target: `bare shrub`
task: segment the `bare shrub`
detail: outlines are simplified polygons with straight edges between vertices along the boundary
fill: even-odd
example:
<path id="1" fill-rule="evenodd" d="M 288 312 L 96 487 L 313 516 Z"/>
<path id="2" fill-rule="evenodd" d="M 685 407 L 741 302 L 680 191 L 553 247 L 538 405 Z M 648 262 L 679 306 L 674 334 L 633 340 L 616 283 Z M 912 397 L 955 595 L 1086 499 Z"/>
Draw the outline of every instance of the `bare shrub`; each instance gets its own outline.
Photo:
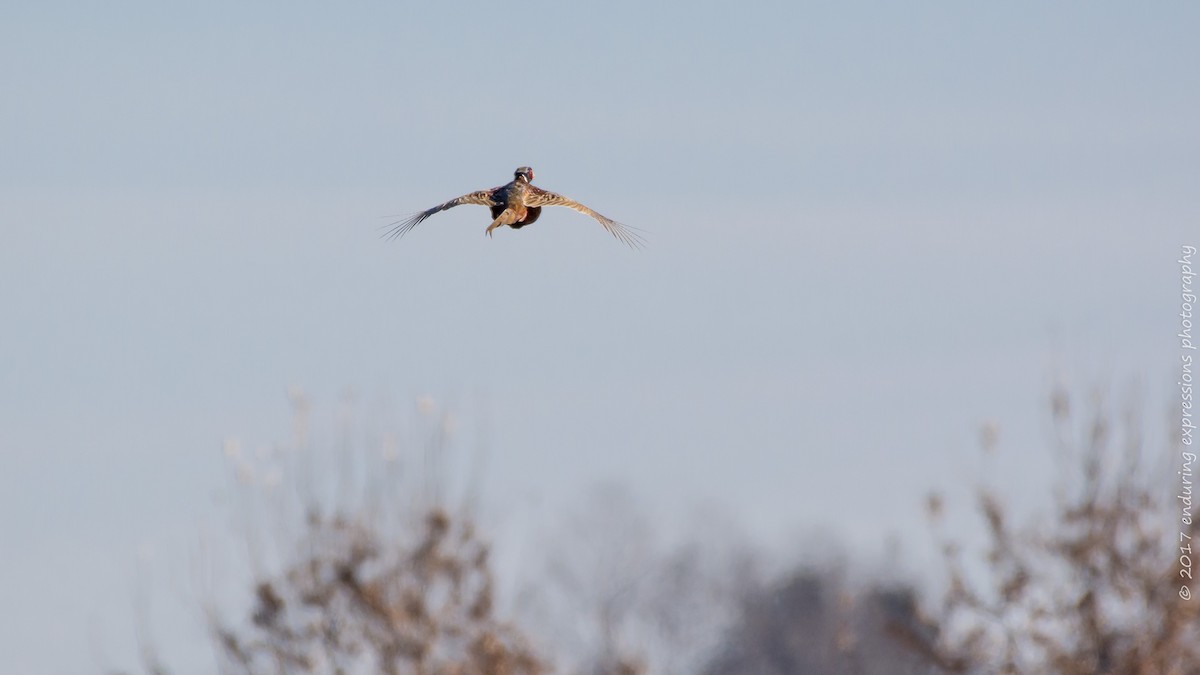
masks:
<path id="1" fill-rule="evenodd" d="M 1200 662 L 1200 603 L 1181 599 L 1180 536 L 1196 536 L 1196 525 L 1181 525 L 1175 499 L 1179 485 L 1175 470 L 1157 469 L 1144 459 L 1141 426 L 1136 415 L 1113 416 L 1099 397 L 1083 420 L 1077 419 L 1071 397 L 1061 389 L 1054 392 L 1050 405 L 1057 453 L 1066 461 L 1052 512 L 1026 528 L 1014 528 L 1005 502 L 991 490 L 979 489 L 978 504 L 990 543 L 984 559 L 973 567 L 963 559 L 961 545 L 942 535 L 948 589 L 941 606 L 941 637 L 935 641 L 915 634 L 906 635 L 912 645 L 951 672 L 1176 675 L 1197 672 Z M 937 523 L 944 504 L 935 494 L 929 500 L 931 518 Z M 1177 459 L 1178 444 L 1155 457 Z"/>
<path id="2" fill-rule="evenodd" d="M 261 529 L 247 523 L 248 545 L 256 572 L 250 616 L 231 622 L 210 604 L 207 613 L 222 673 L 368 673 L 450 675 L 534 675 L 548 671 L 521 631 L 497 616 L 489 545 L 480 537 L 467 508 L 447 508 L 447 487 L 439 472 L 452 428 L 450 415 L 439 416 L 427 396 L 418 401 L 419 424 L 432 429 L 416 434 L 427 442 L 418 444 L 417 459 L 424 463 L 417 477 L 404 475 L 394 441 L 382 438 L 377 448 L 357 453 L 345 428 L 331 453 L 318 452 L 310 438 L 307 399 L 294 393 L 295 433 L 289 448 L 260 454 L 264 468 L 235 448 L 230 453 L 243 489 L 249 491 L 244 518 L 252 521 L 256 512 L 275 515 L 275 522 Z M 269 557 L 263 548 L 267 533 L 281 549 Z M 293 484 L 301 501 L 288 501 L 279 492 Z M 265 485 L 253 482 L 257 475 L 274 476 Z M 298 531 L 289 521 L 301 519 Z M 322 500 L 321 494 L 343 495 Z M 262 501 L 269 508 L 254 510 Z"/>
<path id="3" fill-rule="evenodd" d="M 435 509 L 428 512 L 419 540 L 412 546 L 395 545 L 353 518 L 311 516 L 302 555 L 277 578 L 259 580 L 255 590 L 256 601 L 250 625 L 238 628 L 214 619 L 213 630 L 220 648 L 222 672 L 255 673 L 323 672 L 334 673 L 427 673 L 451 675 L 535 675 L 544 669 L 518 630 L 493 616 L 493 578 L 488 566 L 488 546 L 478 539 L 469 520 Z"/>

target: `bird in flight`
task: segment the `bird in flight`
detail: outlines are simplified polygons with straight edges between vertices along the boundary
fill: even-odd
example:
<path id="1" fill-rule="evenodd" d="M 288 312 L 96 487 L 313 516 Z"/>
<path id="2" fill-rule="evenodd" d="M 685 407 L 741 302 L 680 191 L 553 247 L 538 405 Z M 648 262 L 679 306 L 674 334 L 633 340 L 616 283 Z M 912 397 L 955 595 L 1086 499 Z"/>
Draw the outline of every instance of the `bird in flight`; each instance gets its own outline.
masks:
<path id="1" fill-rule="evenodd" d="M 514 229 L 519 229 L 534 222 L 540 217 L 542 208 L 546 206 L 563 206 L 592 217 L 617 239 L 635 249 L 644 243 L 642 238 L 631 228 L 604 216 L 579 202 L 532 185 L 534 170 L 529 167 L 518 167 L 514 173 L 514 179 L 506 185 L 470 193 L 448 201 L 392 224 L 385 235 L 390 240 L 402 236 L 432 215 L 459 205 L 470 204 L 490 207 L 493 220 L 485 232 L 490 237 L 496 228 L 506 225 Z"/>

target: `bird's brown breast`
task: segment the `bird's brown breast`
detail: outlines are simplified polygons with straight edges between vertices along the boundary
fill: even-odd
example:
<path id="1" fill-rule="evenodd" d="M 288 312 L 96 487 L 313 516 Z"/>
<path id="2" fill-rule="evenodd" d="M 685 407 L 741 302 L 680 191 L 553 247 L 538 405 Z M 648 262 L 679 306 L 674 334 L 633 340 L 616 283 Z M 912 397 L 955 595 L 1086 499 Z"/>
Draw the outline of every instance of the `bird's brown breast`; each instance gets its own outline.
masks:
<path id="1" fill-rule="evenodd" d="M 540 216 L 543 207 L 524 207 L 522 204 L 518 207 L 511 207 L 505 204 L 499 204 L 491 207 L 491 215 L 493 219 L 497 218 L 508 208 L 513 208 L 518 214 L 519 219 L 510 225 L 514 229 L 519 229 L 536 221 Z M 521 211 L 524 211 L 524 217 L 520 219 Z"/>

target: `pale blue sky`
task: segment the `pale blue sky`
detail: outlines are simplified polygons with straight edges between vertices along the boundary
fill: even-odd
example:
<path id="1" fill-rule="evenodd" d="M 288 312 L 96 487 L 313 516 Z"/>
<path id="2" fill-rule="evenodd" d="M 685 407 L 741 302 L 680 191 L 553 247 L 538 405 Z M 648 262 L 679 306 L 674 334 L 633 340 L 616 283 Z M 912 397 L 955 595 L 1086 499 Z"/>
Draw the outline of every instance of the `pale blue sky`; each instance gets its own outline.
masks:
<path id="1" fill-rule="evenodd" d="M 919 561 L 922 493 L 976 476 L 975 427 L 997 419 L 1010 449 L 992 473 L 1019 478 L 1037 470 L 1044 392 L 1058 371 L 1082 381 L 1139 382 L 1157 424 L 1172 392 L 1180 244 L 1199 242 L 1200 12 L 1193 4 L 1011 3 L 986 7 L 945 3 L 763 4 L 520 3 L 512 6 L 363 3 L 338 7 L 231 3 L 181 6 L 134 3 L 8 3 L 0 12 L 0 484 L 0 606 L 23 608 L 0 617 L 0 671 L 58 674 L 100 665 L 133 663 L 132 581 L 139 545 L 158 550 L 161 574 L 188 563 L 196 532 L 227 480 L 220 444 L 230 435 L 265 444 L 288 434 L 287 386 L 302 386 L 327 418 L 344 390 L 403 409 L 424 391 L 487 420 L 490 452 L 484 499 L 497 520 L 534 532 L 601 478 L 627 482 L 659 514 L 713 499 L 764 539 L 819 526 L 868 551 L 898 532 Z M 542 184 L 647 232 L 648 248 L 632 253 L 579 213 L 548 211 L 534 227 L 485 239 L 486 211 L 467 206 L 436 216 L 396 243 L 377 238 L 383 219 L 503 182 L 527 163 Z M 201 633 L 179 597 L 163 598 L 163 645 L 184 655 L 183 672 L 203 672 Z"/>

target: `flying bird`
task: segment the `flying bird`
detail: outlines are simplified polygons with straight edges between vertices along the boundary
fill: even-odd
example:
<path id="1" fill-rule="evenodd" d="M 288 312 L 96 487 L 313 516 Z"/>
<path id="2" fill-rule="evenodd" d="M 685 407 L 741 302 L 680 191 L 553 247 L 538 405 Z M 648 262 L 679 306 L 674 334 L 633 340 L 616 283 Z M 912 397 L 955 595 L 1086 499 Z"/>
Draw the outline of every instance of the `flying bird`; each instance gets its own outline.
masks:
<path id="1" fill-rule="evenodd" d="M 385 236 L 390 240 L 402 236 L 434 214 L 464 204 L 489 206 L 493 220 L 485 232 L 490 238 L 496 228 L 506 225 L 516 230 L 531 224 L 539 218 L 544 206 L 563 206 L 592 217 L 617 239 L 634 248 L 643 245 L 643 239 L 629 227 L 604 216 L 579 202 L 532 185 L 534 170 L 528 166 L 516 168 L 513 181 L 502 186 L 470 193 L 450 200 L 391 225 Z"/>

